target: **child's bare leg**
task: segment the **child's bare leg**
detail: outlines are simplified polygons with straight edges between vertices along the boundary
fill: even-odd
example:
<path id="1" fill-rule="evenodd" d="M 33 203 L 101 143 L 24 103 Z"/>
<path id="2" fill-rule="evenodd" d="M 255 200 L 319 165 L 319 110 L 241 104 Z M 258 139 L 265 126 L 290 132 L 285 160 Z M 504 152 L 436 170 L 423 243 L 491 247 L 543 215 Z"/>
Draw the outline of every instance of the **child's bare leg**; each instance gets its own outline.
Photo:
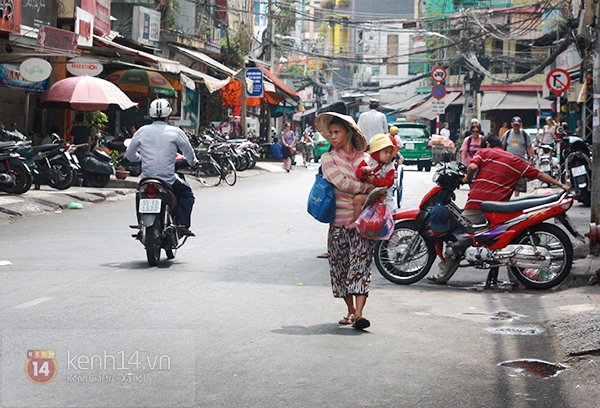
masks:
<path id="1" fill-rule="evenodd" d="M 345 225 L 345 228 L 349 229 L 353 229 L 357 227 L 355 222 L 362 210 L 362 207 L 365 202 L 367 198 L 367 194 L 357 194 L 359 195 L 355 195 L 353 199 L 353 203 L 354 219 L 352 223 Z"/>

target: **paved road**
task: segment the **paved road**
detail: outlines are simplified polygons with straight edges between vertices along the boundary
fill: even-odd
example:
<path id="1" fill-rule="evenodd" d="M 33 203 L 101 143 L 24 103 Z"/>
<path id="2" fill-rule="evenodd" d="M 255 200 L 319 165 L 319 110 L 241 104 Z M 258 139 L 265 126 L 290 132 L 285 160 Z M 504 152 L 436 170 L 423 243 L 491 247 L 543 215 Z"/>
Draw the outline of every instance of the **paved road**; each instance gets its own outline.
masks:
<path id="1" fill-rule="evenodd" d="M 485 276 L 476 271 L 461 271 L 452 287 L 436 286 L 422 282 L 409 286 L 396 286 L 374 272 L 373 288 L 365 313 L 373 322 L 369 331 L 361 332 L 336 324 L 345 311 L 342 302 L 331 297 L 327 262 L 315 257 L 325 249 L 326 226 L 311 219 L 305 212 L 306 197 L 315 173 L 301 169 L 287 173 L 266 173 L 241 180 L 237 186 L 197 189 L 193 228 L 199 236 L 182 247 L 175 260 L 149 269 L 142 246 L 131 238 L 128 226 L 134 219 L 132 196 L 84 210 L 31 218 L 0 227 L 4 238 L 0 259 L 12 263 L 0 266 L 0 318 L 2 333 L 2 406 L 33 406 L 132 407 L 136 406 L 267 407 L 348 407 L 353 406 L 446 407 L 587 407 L 600 405 L 593 383 L 577 365 L 551 378 L 527 377 L 497 363 L 528 357 L 562 363 L 568 361 L 550 325 L 559 316 L 596 308 L 589 286 L 538 293 L 524 291 L 476 290 Z M 54 350 L 58 371 L 52 382 L 36 385 L 24 373 L 28 350 Z M 405 205 L 415 205 L 431 182 L 431 174 L 407 171 Z M 48 380 L 42 359 L 34 376 L 34 360 L 29 362 L 30 375 L 39 381 Z M 493 328 L 502 333 L 527 333 L 531 335 L 494 334 Z"/>

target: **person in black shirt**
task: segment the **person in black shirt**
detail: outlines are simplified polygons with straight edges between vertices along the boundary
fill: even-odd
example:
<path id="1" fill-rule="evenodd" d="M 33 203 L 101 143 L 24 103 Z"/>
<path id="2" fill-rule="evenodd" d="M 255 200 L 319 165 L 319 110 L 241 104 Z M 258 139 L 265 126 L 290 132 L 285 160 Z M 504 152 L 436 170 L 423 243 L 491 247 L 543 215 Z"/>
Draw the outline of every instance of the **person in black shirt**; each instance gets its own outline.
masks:
<path id="1" fill-rule="evenodd" d="M 76 124 L 71 129 L 70 133 L 71 137 L 70 140 L 72 144 L 87 144 L 87 152 L 89 152 L 91 147 L 92 142 L 91 131 L 89 127 L 85 126 L 84 121 L 84 117 L 82 113 L 78 113 L 75 118 Z"/>

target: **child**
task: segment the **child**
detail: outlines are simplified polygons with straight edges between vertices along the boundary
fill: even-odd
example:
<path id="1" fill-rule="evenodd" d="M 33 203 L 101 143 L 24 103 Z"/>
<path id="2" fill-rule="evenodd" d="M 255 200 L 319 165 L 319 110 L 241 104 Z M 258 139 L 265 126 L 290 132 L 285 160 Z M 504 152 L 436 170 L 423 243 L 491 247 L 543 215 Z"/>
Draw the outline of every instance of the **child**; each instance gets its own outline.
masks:
<path id="1" fill-rule="evenodd" d="M 395 209 L 393 193 L 392 187 L 395 180 L 395 167 L 393 161 L 398 151 L 398 145 L 394 137 L 384 134 L 377 134 L 370 140 L 370 153 L 365 155 L 365 160 L 361 163 L 357 169 L 356 174 L 359 179 L 368 181 L 377 187 L 370 195 L 360 194 L 355 196 L 353 201 L 354 215 L 354 221 L 358 218 L 368 197 L 372 204 L 378 199 L 385 194 L 387 195 L 385 200 L 390 209 Z M 346 229 L 352 229 L 356 227 L 356 222 L 346 225 Z"/>

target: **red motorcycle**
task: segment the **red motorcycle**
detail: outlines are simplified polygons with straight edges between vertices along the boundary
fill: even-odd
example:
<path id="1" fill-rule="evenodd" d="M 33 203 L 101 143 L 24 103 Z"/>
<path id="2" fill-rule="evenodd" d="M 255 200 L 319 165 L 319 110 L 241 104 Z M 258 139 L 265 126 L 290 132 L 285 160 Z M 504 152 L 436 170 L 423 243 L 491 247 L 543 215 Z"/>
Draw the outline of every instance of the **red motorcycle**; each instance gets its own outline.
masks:
<path id="1" fill-rule="evenodd" d="M 481 208 L 488 220 L 487 224 L 473 225 L 461 215 L 462 211 L 454 202 L 455 198 L 454 190 L 460 187 L 466 168 L 462 163 L 460 169 L 448 163 L 436 171 L 433 180 L 436 184 L 423 198 L 418 208 L 400 211 L 394 214 L 395 230 L 389 240 L 376 242 L 374 258 L 378 269 L 385 278 L 397 284 L 412 284 L 423 278 L 429 271 L 437 255 L 444 261 L 444 244 L 449 245 L 454 249 L 461 248 L 460 266 L 489 270 L 486 287 L 497 277 L 498 267 L 506 265 L 521 283 L 531 289 L 548 289 L 561 283 L 569 274 L 573 259 L 573 247 L 568 235 L 559 227 L 546 221 L 556 217 L 575 238 L 583 239 L 573 227 L 566 213 L 573 205 L 573 195 L 563 192 L 544 196 L 522 197 L 506 202 L 483 202 Z M 440 212 L 447 215 L 448 230 L 440 232 L 439 219 L 435 221 L 437 228 L 432 229 L 431 224 L 432 211 L 438 204 L 448 209 Z"/>

